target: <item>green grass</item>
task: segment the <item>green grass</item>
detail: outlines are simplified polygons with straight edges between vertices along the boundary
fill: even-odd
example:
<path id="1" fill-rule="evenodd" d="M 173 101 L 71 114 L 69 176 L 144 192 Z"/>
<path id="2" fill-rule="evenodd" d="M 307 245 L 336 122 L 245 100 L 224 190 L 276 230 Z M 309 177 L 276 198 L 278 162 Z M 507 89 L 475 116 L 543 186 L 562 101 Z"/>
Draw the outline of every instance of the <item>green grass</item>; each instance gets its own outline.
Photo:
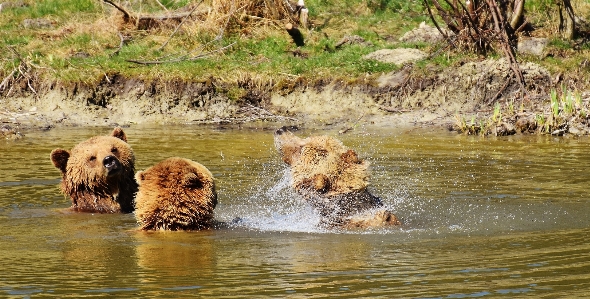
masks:
<path id="1" fill-rule="evenodd" d="M 23 60 L 34 65 L 33 69 L 42 77 L 70 82 L 96 82 L 108 74 L 119 74 L 144 78 L 199 80 L 210 77 L 215 77 L 230 81 L 234 81 L 245 73 L 269 79 L 296 76 L 310 80 L 347 78 L 347 82 L 355 82 L 356 78 L 376 75 L 400 69 L 396 65 L 364 60 L 362 56 L 381 48 L 412 47 L 419 48 L 427 52 L 436 51 L 438 46 L 423 44 L 403 44 L 395 41 L 405 32 L 428 20 L 421 1 L 385 0 L 307 0 L 306 4 L 310 9 L 310 19 L 313 23 L 312 30 L 305 31 L 306 45 L 301 50 L 307 58 L 294 57 L 292 52 L 296 48 L 282 27 L 282 21 L 268 22 L 245 28 L 233 23 L 232 27 L 227 29 L 222 40 L 212 43 L 219 30 L 185 27 L 175 34 L 164 49 L 160 49 L 162 45 L 171 35 L 173 27 L 146 31 L 136 30 L 123 30 L 130 38 L 116 56 L 112 54 L 119 48 L 118 28 L 114 25 L 122 16 L 104 2 L 95 0 L 50 0 L 40 1 L 26 0 L 27 7 L 3 9 L 0 20 L 0 75 L 7 76 Z M 177 63 L 154 65 L 137 65 L 126 60 L 163 60 L 176 58 L 202 47 L 203 53 L 235 42 L 234 46 L 221 53 L 216 53 L 197 60 Z M 442 68 L 452 66 L 458 62 L 475 58 L 469 53 L 454 53 L 450 55 L 445 51 L 441 51 L 429 60 L 416 63 L 418 69 L 435 66 Z M 373 46 L 353 45 L 337 49 L 333 46 L 345 35 L 356 34 L 371 42 Z M 130 1 L 136 6 L 126 7 L 130 11 L 146 13 L 163 11 L 156 1 Z M 54 22 L 54 28 L 22 28 L 23 19 L 45 18 Z M 161 4 L 172 10 L 197 1 L 161 0 Z M 527 9 L 542 12 L 548 0 L 527 1 Z M 582 45 L 586 52 L 575 53 L 566 65 L 572 66 L 582 61 L 590 46 Z M 571 45 L 554 38 L 549 46 L 558 49 L 568 49 Z M 560 68 L 560 59 L 548 58 L 541 62 Z M 19 53 L 20 58 L 14 55 L 6 46 L 11 46 Z M 87 58 L 79 58 L 75 53 L 87 53 Z M 204 1 L 203 6 L 212 1 Z"/>

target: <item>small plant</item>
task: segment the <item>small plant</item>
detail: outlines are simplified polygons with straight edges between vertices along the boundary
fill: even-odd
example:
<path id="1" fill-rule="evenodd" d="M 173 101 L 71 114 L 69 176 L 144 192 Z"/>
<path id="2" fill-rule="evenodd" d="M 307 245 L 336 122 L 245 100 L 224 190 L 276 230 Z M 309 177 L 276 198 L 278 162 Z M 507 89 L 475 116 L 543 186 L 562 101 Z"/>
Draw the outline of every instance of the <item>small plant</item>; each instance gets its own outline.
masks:
<path id="1" fill-rule="evenodd" d="M 551 105 L 551 109 L 553 117 L 557 117 L 559 113 L 559 99 L 557 95 L 557 91 L 552 89 L 550 93 Z"/>
<path id="2" fill-rule="evenodd" d="M 578 91 L 574 93 L 575 102 L 578 108 L 581 108 L 583 104 L 582 99 L 581 93 Z"/>
<path id="3" fill-rule="evenodd" d="M 514 115 L 515 113 L 514 101 L 513 99 L 508 102 L 508 111 L 510 115 Z"/>
<path id="4" fill-rule="evenodd" d="M 564 102 L 564 109 L 563 109 L 566 114 L 571 115 L 575 110 L 575 103 L 574 98 L 570 95 L 569 94 L 565 97 Z"/>
<path id="5" fill-rule="evenodd" d="M 495 103 L 497 104 L 494 107 L 494 112 L 492 118 L 492 119 L 495 123 L 499 123 L 500 122 L 502 118 L 501 106 L 499 103 Z"/>
<path id="6" fill-rule="evenodd" d="M 455 119 L 455 123 L 458 129 L 458 131 L 463 132 L 465 132 L 467 128 L 467 125 L 464 117 L 462 117 L 458 114 L 453 115 Z"/>
<path id="7" fill-rule="evenodd" d="M 538 114 L 536 115 L 535 116 L 535 120 L 538 126 L 542 126 L 545 125 L 546 121 L 546 119 L 544 115 Z"/>

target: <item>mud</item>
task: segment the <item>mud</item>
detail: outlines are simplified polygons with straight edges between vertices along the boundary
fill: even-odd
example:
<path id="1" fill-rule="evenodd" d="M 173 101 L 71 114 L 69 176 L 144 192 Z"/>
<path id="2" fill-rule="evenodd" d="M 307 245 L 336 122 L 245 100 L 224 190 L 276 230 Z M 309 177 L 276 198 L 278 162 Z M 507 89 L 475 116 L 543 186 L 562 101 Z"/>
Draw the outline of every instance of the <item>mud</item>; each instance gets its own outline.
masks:
<path id="1" fill-rule="evenodd" d="M 467 62 L 439 71 L 416 71 L 410 66 L 375 79 L 357 80 L 353 83 L 328 80 L 308 82 L 301 78 L 284 81 L 279 84 L 243 82 L 229 83 L 210 78 L 194 82 L 176 81 L 147 81 L 115 75 L 108 75 L 95 85 L 83 84 L 66 84 L 42 81 L 14 82 L 7 88 L 0 90 L 0 122 L 15 130 L 48 129 L 59 126 L 127 126 L 133 124 L 172 124 L 239 123 L 263 121 L 273 121 L 301 125 L 340 126 L 344 129 L 360 124 L 369 124 L 379 126 L 452 126 L 460 115 L 467 118 L 489 116 L 497 103 L 518 105 L 522 111 L 543 113 L 547 108 L 549 90 L 556 87 L 552 74 L 536 64 L 526 63 L 521 65 L 526 83 L 526 91 L 511 77 L 508 64 L 502 59 Z M 575 83 L 586 88 L 582 96 L 586 102 L 590 99 L 588 78 L 581 78 Z M 587 132 L 585 123 L 579 132 Z M 518 119 L 512 118 L 505 121 L 515 123 Z"/>

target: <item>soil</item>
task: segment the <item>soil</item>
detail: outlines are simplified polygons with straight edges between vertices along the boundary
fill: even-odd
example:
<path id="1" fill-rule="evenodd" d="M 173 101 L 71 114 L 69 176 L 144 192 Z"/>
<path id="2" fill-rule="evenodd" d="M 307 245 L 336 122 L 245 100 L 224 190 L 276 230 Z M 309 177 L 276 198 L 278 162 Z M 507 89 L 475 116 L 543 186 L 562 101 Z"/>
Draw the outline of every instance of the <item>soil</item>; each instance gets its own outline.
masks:
<path id="1" fill-rule="evenodd" d="M 410 64 L 396 72 L 382 75 L 375 79 L 358 80 L 354 83 L 327 80 L 307 83 L 299 77 L 279 86 L 249 87 L 219 82 L 213 78 L 198 82 L 170 81 L 144 81 L 115 74 L 107 76 L 99 83 L 93 86 L 79 83 L 66 85 L 55 82 L 33 81 L 13 82 L 10 87 L 0 91 L 0 122 L 3 126 L 3 135 L 13 139 L 20 132 L 64 126 L 127 126 L 133 124 L 175 124 L 238 123 L 262 121 L 274 121 L 297 125 L 341 126 L 343 133 L 357 124 L 367 123 L 377 126 L 442 126 L 457 129 L 458 119 L 488 119 L 498 102 L 506 108 L 510 104 L 519 108 L 520 114 L 514 113 L 502 121 L 508 133 L 513 133 L 510 127 L 526 119 L 534 120 L 533 114 L 547 113 L 549 92 L 559 84 L 548 71 L 533 63 L 525 63 L 521 65 L 526 83 L 526 93 L 510 75 L 509 67 L 504 59 L 489 59 L 480 61 L 460 63 L 444 70 L 415 71 Z M 569 79 L 561 74 L 560 80 L 573 80 L 586 91 L 582 96 L 587 103 L 590 98 L 588 77 Z M 587 134 L 590 130 L 584 119 L 570 126 L 575 134 Z M 240 88 L 244 91 L 236 100 L 227 95 L 232 88 Z M 522 124 L 529 132 L 532 124 L 526 122 Z"/>

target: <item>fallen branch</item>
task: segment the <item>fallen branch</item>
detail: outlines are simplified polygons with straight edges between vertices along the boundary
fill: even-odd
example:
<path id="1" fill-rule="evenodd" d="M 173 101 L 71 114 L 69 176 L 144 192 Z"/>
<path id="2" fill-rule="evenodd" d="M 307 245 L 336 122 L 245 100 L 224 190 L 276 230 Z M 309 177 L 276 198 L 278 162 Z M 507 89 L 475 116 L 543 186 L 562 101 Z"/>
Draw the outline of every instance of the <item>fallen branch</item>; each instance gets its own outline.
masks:
<path id="1" fill-rule="evenodd" d="M 128 12 L 122 7 L 118 5 L 112 1 L 108 0 L 103 0 L 104 2 L 109 4 L 116 8 L 118 10 L 123 13 L 123 21 L 126 23 L 130 22 L 132 18 L 131 14 Z"/>
<path id="2" fill-rule="evenodd" d="M 174 59 L 162 61 L 153 61 L 131 60 L 125 60 L 128 62 L 145 65 L 163 64 L 168 63 L 174 63 L 188 61 L 192 61 L 200 59 L 214 53 L 224 51 L 224 50 L 229 48 L 235 44 L 237 43 L 235 42 L 231 43 L 231 44 L 218 49 L 214 50 L 198 55 L 188 58 L 184 58 Z"/>
<path id="3" fill-rule="evenodd" d="M 391 107 L 381 106 L 383 105 L 377 105 L 378 108 L 388 112 L 398 113 L 411 112 L 412 110 L 403 109 L 399 109 Z"/>
<path id="4" fill-rule="evenodd" d="M 102 0 L 106 3 L 110 4 L 118 10 L 123 14 L 123 22 L 127 24 L 131 23 L 136 25 L 136 29 L 143 30 L 150 29 L 154 23 L 157 23 L 169 20 L 174 20 L 183 19 L 191 15 L 194 11 L 194 9 L 189 12 L 184 12 L 172 14 L 160 15 L 154 15 L 134 16 L 124 8 L 110 0 Z"/>
<path id="5" fill-rule="evenodd" d="M 8 76 L 4 78 L 2 82 L 0 84 L 0 91 L 5 90 L 9 85 L 17 71 L 16 67 Z"/>
<path id="6" fill-rule="evenodd" d="M 120 51 L 121 51 L 123 46 L 124 46 L 125 38 L 121 32 L 117 32 L 120 39 L 120 41 L 118 49 L 110 55 L 112 57 L 118 55 Z"/>

